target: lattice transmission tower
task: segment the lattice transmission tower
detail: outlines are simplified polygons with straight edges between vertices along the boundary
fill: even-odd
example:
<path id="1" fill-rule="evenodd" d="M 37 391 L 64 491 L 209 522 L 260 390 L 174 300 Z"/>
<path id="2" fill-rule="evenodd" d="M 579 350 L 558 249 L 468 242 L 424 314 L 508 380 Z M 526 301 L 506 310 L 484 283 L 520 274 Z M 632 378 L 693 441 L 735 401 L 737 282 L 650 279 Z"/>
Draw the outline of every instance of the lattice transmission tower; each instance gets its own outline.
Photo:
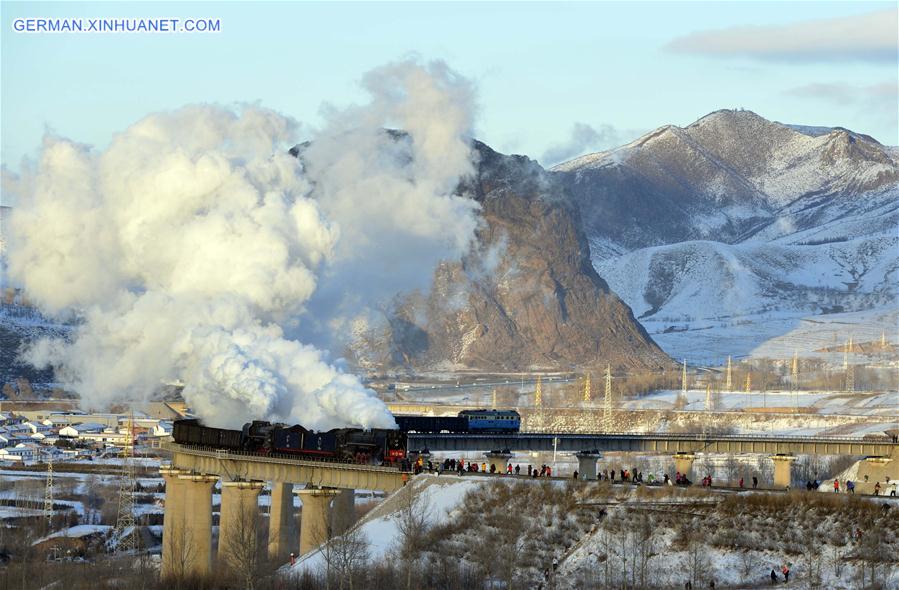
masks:
<path id="1" fill-rule="evenodd" d="M 591 394 L 591 384 L 590 373 L 588 372 L 585 377 L 583 400 L 585 403 L 589 403 L 592 397 Z"/>
<path id="2" fill-rule="evenodd" d="M 732 360 L 731 356 L 728 356 L 727 359 L 726 374 L 725 391 L 729 392 L 733 391 L 732 372 Z"/>
<path id="3" fill-rule="evenodd" d="M 50 532 L 52 524 L 52 520 L 54 512 L 54 482 L 53 459 L 52 453 L 47 452 L 47 468 L 43 515 L 46 522 L 47 531 Z"/>
<path id="4" fill-rule="evenodd" d="M 543 405 L 542 398 L 542 383 L 541 376 L 538 375 L 536 384 L 534 402 L 534 406 L 539 409 L 542 409 Z"/>
<path id="5" fill-rule="evenodd" d="M 686 359 L 683 359 L 682 368 L 681 390 L 678 396 L 677 405 L 681 409 L 687 406 L 687 402 L 688 383 L 687 370 L 687 363 Z"/>
<path id="6" fill-rule="evenodd" d="M 607 432 L 611 432 L 613 428 L 612 401 L 612 379 L 610 365 L 607 365 L 607 368 L 605 372 L 605 386 L 603 408 L 603 430 Z"/>
<path id="7" fill-rule="evenodd" d="M 852 361 L 852 355 L 854 351 L 853 340 L 851 336 L 850 336 L 846 345 L 844 356 L 844 369 L 846 376 L 846 392 L 855 393 L 855 388 L 854 365 Z"/>
<path id="8" fill-rule="evenodd" d="M 114 550 L 120 552 L 132 552 L 136 550 L 138 538 L 136 524 L 134 517 L 134 505 L 135 479 L 133 458 L 134 452 L 134 422 L 132 413 L 129 418 L 126 437 L 123 448 L 118 504 L 118 511 L 116 524 L 113 537 L 118 540 Z"/>

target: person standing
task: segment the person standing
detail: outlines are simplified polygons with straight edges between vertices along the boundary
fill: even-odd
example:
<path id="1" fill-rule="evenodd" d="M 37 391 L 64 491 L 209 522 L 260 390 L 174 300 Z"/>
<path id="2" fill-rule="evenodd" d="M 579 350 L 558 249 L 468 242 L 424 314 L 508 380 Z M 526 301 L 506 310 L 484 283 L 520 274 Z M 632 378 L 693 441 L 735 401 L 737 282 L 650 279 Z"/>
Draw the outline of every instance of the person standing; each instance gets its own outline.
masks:
<path id="1" fill-rule="evenodd" d="M 834 493 L 839 493 L 840 489 L 839 480 L 835 478 L 833 482 Z"/>
<path id="2" fill-rule="evenodd" d="M 775 585 L 777 583 L 778 577 L 776 572 L 774 568 L 772 568 L 770 574 L 771 585 Z"/>

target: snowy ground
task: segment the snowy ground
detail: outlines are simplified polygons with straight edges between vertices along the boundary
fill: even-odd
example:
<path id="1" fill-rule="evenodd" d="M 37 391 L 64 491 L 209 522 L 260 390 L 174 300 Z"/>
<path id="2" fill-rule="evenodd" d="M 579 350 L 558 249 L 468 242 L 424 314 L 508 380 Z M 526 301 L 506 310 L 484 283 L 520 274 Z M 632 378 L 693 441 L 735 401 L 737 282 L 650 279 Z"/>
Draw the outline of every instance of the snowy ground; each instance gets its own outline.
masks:
<path id="1" fill-rule="evenodd" d="M 766 528 L 782 528 L 782 523 L 763 515 L 768 508 L 760 504 L 746 517 L 752 523 L 753 531 L 734 531 L 741 543 L 760 544 L 748 553 L 746 549 L 729 548 L 714 537 L 721 532 L 703 529 L 703 521 L 730 522 L 734 517 L 717 511 L 716 505 L 726 497 L 739 498 L 759 495 L 751 491 L 704 494 L 696 490 L 654 488 L 654 497 L 632 486 L 600 486 L 586 483 L 579 493 L 586 493 L 584 503 L 596 502 L 591 495 L 598 493 L 598 506 L 594 510 L 595 524 L 587 529 L 575 543 L 548 548 L 559 561 L 555 582 L 557 588 L 610 587 L 610 580 L 620 576 L 614 569 L 610 575 L 605 568 L 607 558 L 612 567 L 622 568 L 621 556 L 630 556 L 622 538 L 640 515 L 666 514 L 666 521 L 658 520 L 653 527 L 655 548 L 649 583 L 654 587 L 683 587 L 689 559 L 687 550 L 677 542 L 671 519 L 695 520 L 702 535 L 697 539 L 702 545 L 701 553 L 706 562 L 701 573 L 702 587 L 714 578 L 719 587 L 751 588 L 766 584 L 771 567 L 779 571 L 782 564 L 790 562 L 794 580 L 804 586 L 809 572 L 804 555 L 795 554 L 796 547 L 784 545 L 782 539 L 765 541 Z M 463 477 L 424 475 L 411 481 L 424 499 L 428 524 L 434 526 L 470 517 L 466 493 L 487 490 L 492 481 L 512 482 L 514 478 L 507 478 L 467 475 Z M 400 504 L 394 495 L 373 510 L 357 524 L 357 529 L 363 536 L 373 563 L 391 558 L 390 551 L 396 548 L 401 536 L 397 523 Z M 856 588 L 854 577 L 857 566 L 849 556 L 851 545 L 832 549 L 834 555 L 843 555 L 844 567 L 839 575 L 831 568 L 822 568 L 823 587 L 841 589 Z M 284 566 L 280 573 L 287 575 L 319 571 L 325 566 L 325 554 L 319 549 L 305 556 L 293 566 Z M 898 588 L 899 579 L 894 569 L 886 574 L 885 588 Z M 820 523 L 828 529 L 843 526 L 825 514 Z M 484 514 L 473 520 L 471 535 L 480 537 L 477 527 Z M 516 479 L 526 485 L 541 485 L 543 481 Z M 625 525 L 611 535 L 605 531 L 607 526 L 618 527 Z M 819 558 L 824 563 L 828 549 L 822 548 Z M 568 482 L 555 479 L 554 486 L 566 486 Z M 562 526 L 561 521 L 546 527 Z M 618 550 L 626 551 L 621 555 L 615 555 Z"/>
<path id="2" fill-rule="evenodd" d="M 429 524 L 434 525 L 454 517 L 455 513 L 460 507 L 466 493 L 488 482 L 492 478 L 472 475 L 463 478 L 453 477 L 423 477 L 415 478 L 412 484 L 421 490 L 422 505 L 426 508 L 426 517 Z M 371 560 L 380 561 L 394 546 L 398 537 L 396 506 L 384 502 L 373 510 L 356 525 L 368 542 Z M 306 555 L 295 564 L 291 573 L 289 566 L 282 568 L 282 574 L 298 573 L 306 569 L 315 570 L 323 565 L 324 559 L 322 551 L 315 551 Z"/>
<path id="3" fill-rule="evenodd" d="M 696 320 L 689 322 L 646 319 L 641 322 L 653 338 L 666 353 L 677 359 L 686 358 L 690 364 L 722 365 L 728 355 L 738 358 L 791 358 L 796 351 L 804 358 L 824 358 L 836 364 L 842 363 L 842 353 L 827 353 L 815 352 L 823 348 L 844 344 L 850 335 L 857 342 L 879 341 L 884 333 L 888 342 L 896 343 L 896 327 L 899 322 L 899 309 L 890 307 L 866 311 L 821 315 L 812 315 L 796 312 L 776 312 L 727 318 L 719 320 Z"/>

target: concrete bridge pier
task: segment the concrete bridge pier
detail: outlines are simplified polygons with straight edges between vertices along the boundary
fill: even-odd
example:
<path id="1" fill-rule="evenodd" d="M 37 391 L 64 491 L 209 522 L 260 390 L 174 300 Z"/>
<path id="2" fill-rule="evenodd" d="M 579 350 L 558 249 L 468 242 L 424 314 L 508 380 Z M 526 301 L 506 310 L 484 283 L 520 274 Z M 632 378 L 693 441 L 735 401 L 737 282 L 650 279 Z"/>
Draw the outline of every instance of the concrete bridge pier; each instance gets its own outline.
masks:
<path id="1" fill-rule="evenodd" d="M 294 490 L 294 494 L 300 497 L 302 504 L 302 509 L 300 519 L 300 540 L 299 555 L 304 555 L 329 539 L 333 534 L 330 509 L 331 502 L 340 492 L 335 489 L 310 488 Z"/>
<path id="2" fill-rule="evenodd" d="M 695 459 L 695 455 L 691 453 L 677 453 L 674 455 L 675 465 L 675 470 L 685 476 L 692 481 L 693 479 L 692 470 L 692 466 Z"/>
<path id="3" fill-rule="evenodd" d="M 781 489 L 789 488 L 791 484 L 791 468 L 792 462 L 796 460 L 796 456 L 779 454 L 770 457 L 774 463 L 774 488 Z"/>
<path id="4" fill-rule="evenodd" d="M 203 475 L 179 475 L 178 478 L 183 484 L 184 497 L 182 506 L 184 527 L 183 535 L 176 534 L 175 543 L 181 542 L 182 556 L 174 555 L 176 563 L 182 557 L 184 565 L 183 575 L 190 577 L 206 577 L 211 571 L 212 545 L 212 493 L 219 476 Z"/>
<path id="5" fill-rule="evenodd" d="M 288 553 L 294 514 L 293 497 L 293 483 L 271 482 L 271 501 L 269 519 L 268 550 L 269 557 L 273 559 L 283 558 Z"/>
<path id="6" fill-rule="evenodd" d="M 597 460 L 603 457 L 599 452 L 593 451 L 582 451 L 575 454 L 578 460 L 578 470 L 580 479 L 589 480 L 597 480 Z"/>
<path id="7" fill-rule="evenodd" d="M 496 473 L 506 473 L 507 465 L 512 456 L 512 453 L 506 452 L 491 451 L 484 454 L 487 459 L 488 466 L 495 466 Z"/>
<path id="8" fill-rule="evenodd" d="M 184 514 L 183 502 L 184 496 L 184 482 L 180 481 L 178 476 L 189 472 L 168 467 L 163 467 L 159 470 L 165 482 L 165 498 L 163 528 L 162 562 L 161 577 L 166 578 L 176 575 L 174 555 L 178 548 L 177 539 L 183 538 Z"/>
<path id="9" fill-rule="evenodd" d="M 256 535 L 259 523 L 258 504 L 258 498 L 264 484 L 261 482 L 231 481 L 222 483 L 219 540 L 217 554 L 219 560 L 227 563 L 231 562 L 230 555 L 237 546 L 253 541 L 248 535 Z"/>
<path id="10" fill-rule="evenodd" d="M 335 496 L 332 502 L 332 516 L 333 524 L 332 528 L 334 535 L 341 535 L 349 529 L 355 522 L 355 490 L 351 489 L 340 489 L 338 495 Z"/>

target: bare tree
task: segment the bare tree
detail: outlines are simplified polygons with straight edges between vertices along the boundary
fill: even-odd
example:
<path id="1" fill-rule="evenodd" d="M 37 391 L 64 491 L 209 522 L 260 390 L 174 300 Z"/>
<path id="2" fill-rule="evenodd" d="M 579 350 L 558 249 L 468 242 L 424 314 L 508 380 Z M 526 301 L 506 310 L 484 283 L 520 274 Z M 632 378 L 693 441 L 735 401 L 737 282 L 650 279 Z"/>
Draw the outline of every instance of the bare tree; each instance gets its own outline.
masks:
<path id="1" fill-rule="evenodd" d="M 751 577 L 758 566 L 759 562 L 757 554 L 750 548 L 744 548 L 740 553 L 739 557 L 740 563 L 740 572 L 744 579 L 747 580 Z"/>
<path id="2" fill-rule="evenodd" d="M 261 571 L 261 554 L 263 543 L 261 536 L 261 520 L 257 507 L 240 503 L 231 522 L 230 532 L 220 542 L 224 549 L 225 563 L 229 571 L 238 579 L 245 590 L 254 590 Z"/>
<path id="3" fill-rule="evenodd" d="M 698 587 L 702 580 L 704 575 L 711 570 L 712 564 L 708 556 L 708 547 L 699 538 L 700 533 L 699 529 L 693 528 L 688 534 L 685 563 L 685 569 L 689 573 L 691 585 Z"/>
<path id="4" fill-rule="evenodd" d="M 650 569 L 651 561 L 656 554 L 657 534 L 650 517 L 644 513 L 636 517 L 628 533 L 628 541 L 632 548 L 632 583 L 641 587 L 647 587 L 647 575 Z"/>
<path id="5" fill-rule="evenodd" d="M 168 533 L 163 535 L 163 542 L 169 558 L 169 564 L 163 575 L 171 578 L 180 586 L 190 575 L 189 567 L 198 552 L 190 530 L 181 522 L 170 527 Z"/>
<path id="6" fill-rule="evenodd" d="M 827 560 L 832 569 L 834 577 L 839 579 L 842 578 L 844 568 L 846 560 L 845 549 L 837 546 L 831 546 L 827 554 Z"/>
<path id="7" fill-rule="evenodd" d="M 413 482 L 400 490 L 398 494 L 399 506 L 396 517 L 398 533 L 398 551 L 406 569 L 406 590 L 412 590 L 412 576 L 415 562 L 425 546 L 429 524 L 427 516 L 430 509 L 427 500 L 423 496 L 417 485 Z"/>
<path id="8" fill-rule="evenodd" d="M 330 574 L 336 577 L 339 590 L 354 590 L 356 581 L 364 571 L 369 561 L 369 545 L 364 533 L 359 527 L 353 527 L 340 536 L 332 537 L 322 546 L 321 552 L 326 565 L 326 575 Z M 330 581 L 326 582 L 330 585 Z"/>

